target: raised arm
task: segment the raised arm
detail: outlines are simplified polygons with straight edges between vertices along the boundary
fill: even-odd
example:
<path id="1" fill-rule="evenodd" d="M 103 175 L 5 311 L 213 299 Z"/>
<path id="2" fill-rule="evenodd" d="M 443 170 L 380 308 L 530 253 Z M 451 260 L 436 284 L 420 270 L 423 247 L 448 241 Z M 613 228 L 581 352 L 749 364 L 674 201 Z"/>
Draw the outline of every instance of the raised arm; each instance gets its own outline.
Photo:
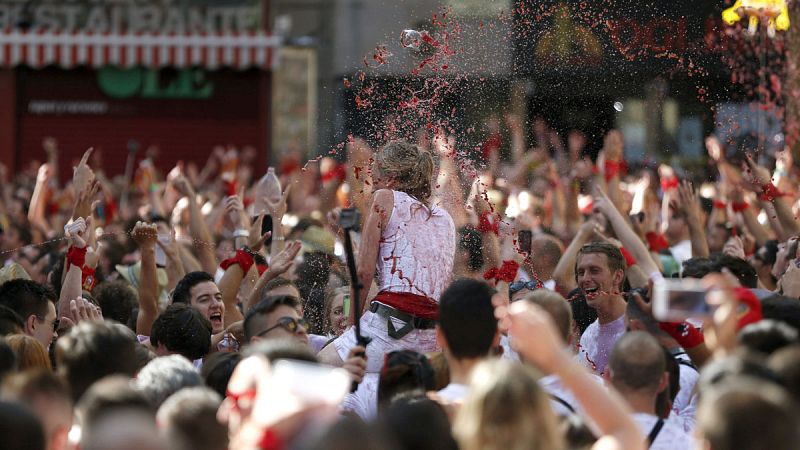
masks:
<path id="1" fill-rule="evenodd" d="M 697 196 L 690 182 L 684 180 L 680 185 L 678 189 L 678 196 L 680 207 L 686 214 L 687 221 L 691 239 L 692 257 L 708 257 L 710 253 L 708 246 L 705 229 L 702 222 L 702 210 Z"/>
<path id="2" fill-rule="evenodd" d="M 245 314 L 263 298 L 266 285 L 272 280 L 279 277 L 291 267 L 302 246 L 300 241 L 290 241 L 280 253 L 270 259 L 268 269 L 259 277 L 251 291 L 243 307 L 243 310 Z"/>
<path id="3" fill-rule="evenodd" d="M 139 302 L 139 309 L 136 326 L 136 333 L 139 335 L 150 336 L 152 325 L 159 313 L 158 308 L 158 287 L 155 256 L 155 248 L 157 240 L 157 228 L 155 224 L 148 224 L 144 222 L 137 222 L 131 234 L 134 241 L 139 247 L 141 255 L 141 262 L 140 283 L 138 288 Z"/>
<path id="4" fill-rule="evenodd" d="M 771 238 L 768 230 L 758 222 L 756 214 L 745 199 L 743 190 L 737 186 L 731 192 L 732 205 L 734 213 L 740 214 L 743 222 L 747 229 L 754 237 L 758 246 L 763 246 Z"/>
<path id="5" fill-rule="evenodd" d="M 226 208 L 233 219 L 241 218 L 236 226 L 241 230 L 248 230 L 247 236 L 237 237 L 237 241 L 242 238 L 246 238 L 245 245 L 237 250 L 235 257 L 223 261 L 222 268 L 226 271 L 218 284 L 225 307 L 224 323 L 230 324 L 243 319 L 242 315 L 237 306 L 237 296 L 243 280 L 247 273 L 255 263 L 253 253 L 257 253 L 270 233 L 260 234 L 263 213 L 252 225 L 243 213 L 243 207 L 238 196 L 226 197 Z"/>
<path id="6" fill-rule="evenodd" d="M 87 222 L 83 218 L 79 218 L 66 226 L 65 227 L 65 235 L 70 241 L 70 246 L 67 253 L 65 265 L 66 273 L 63 279 L 59 298 L 57 311 L 58 317 L 66 317 L 75 320 L 70 313 L 70 301 L 82 296 L 82 270 L 85 260 L 87 248 L 87 233 L 91 228 L 91 220 Z"/>
<path id="7" fill-rule="evenodd" d="M 600 212 L 607 218 L 617 237 L 625 248 L 633 257 L 636 261 L 638 266 L 648 275 L 659 271 L 658 265 L 652 260 L 649 250 L 641 239 L 637 235 L 627 220 L 612 203 L 602 190 L 596 187 L 594 190 L 594 197 L 593 201 L 595 210 Z"/>
<path id="8" fill-rule="evenodd" d="M 524 358 L 535 365 L 545 373 L 556 375 L 566 389 L 572 392 L 589 418 L 596 424 L 602 435 L 592 449 L 615 449 L 636 450 L 645 448 L 645 441 L 632 417 L 632 412 L 625 402 L 614 390 L 605 388 L 591 379 L 588 371 L 563 349 L 567 346 L 560 337 L 549 315 L 538 306 L 527 302 L 517 302 L 507 307 L 498 304 L 495 310 L 502 330 L 508 330 L 513 339 L 512 343 Z"/>
<path id="9" fill-rule="evenodd" d="M 217 266 L 216 256 L 215 256 L 212 245 L 213 241 L 199 205 L 198 205 L 196 192 L 189 181 L 185 176 L 179 176 L 174 180 L 174 185 L 177 191 L 187 197 L 189 207 L 190 219 L 189 231 L 192 237 L 196 242 L 195 246 L 198 250 L 199 261 L 204 271 L 211 274 L 215 273 Z"/>
<path id="10" fill-rule="evenodd" d="M 577 285 L 575 280 L 574 269 L 577 255 L 580 248 L 594 237 L 595 231 L 598 226 L 596 222 L 590 220 L 583 223 L 560 259 L 553 273 L 553 278 L 559 286 L 561 286 L 567 291 L 574 289 Z"/>
<path id="11" fill-rule="evenodd" d="M 748 154 L 747 161 L 750 171 L 751 182 L 760 186 L 761 190 L 760 200 L 763 202 L 770 202 L 774 206 L 776 215 L 783 229 L 784 233 L 788 236 L 794 236 L 800 234 L 800 225 L 793 215 L 790 203 L 784 198 L 784 194 L 779 192 L 772 182 L 772 177 L 768 169 L 762 167 Z"/>
<path id="12" fill-rule="evenodd" d="M 394 204 L 393 191 L 382 189 L 374 193 L 371 207 L 362 227 L 362 239 L 359 253 L 357 257 L 357 271 L 358 278 L 362 285 L 360 304 L 365 306 L 369 288 L 375 275 L 378 259 L 381 236 L 391 216 Z M 354 322 L 355 313 L 354 308 L 350 310 L 350 324 Z"/>

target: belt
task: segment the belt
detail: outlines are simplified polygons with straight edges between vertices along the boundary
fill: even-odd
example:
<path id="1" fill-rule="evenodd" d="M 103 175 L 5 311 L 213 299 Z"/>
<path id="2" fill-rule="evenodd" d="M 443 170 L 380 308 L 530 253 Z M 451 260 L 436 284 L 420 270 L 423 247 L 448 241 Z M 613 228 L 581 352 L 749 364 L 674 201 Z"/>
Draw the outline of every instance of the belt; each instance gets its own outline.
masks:
<path id="1" fill-rule="evenodd" d="M 389 337 L 396 339 L 401 339 L 406 335 L 415 329 L 433 329 L 436 325 L 436 320 L 421 318 L 377 302 L 373 302 L 370 307 L 370 311 L 382 317 L 387 319 L 387 328 Z M 394 324 L 392 318 L 398 319 L 406 323 L 400 329 L 396 329 Z"/>

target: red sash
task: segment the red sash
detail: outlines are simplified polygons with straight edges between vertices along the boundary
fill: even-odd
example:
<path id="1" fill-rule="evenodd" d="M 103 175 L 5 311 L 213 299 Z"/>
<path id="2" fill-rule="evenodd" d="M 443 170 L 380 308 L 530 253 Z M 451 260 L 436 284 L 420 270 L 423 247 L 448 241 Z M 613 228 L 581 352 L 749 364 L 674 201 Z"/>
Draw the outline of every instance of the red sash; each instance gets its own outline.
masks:
<path id="1" fill-rule="evenodd" d="M 410 293 L 405 293 L 385 291 L 380 291 L 373 300 L 396 309 L 405 313 L 421 318 L 434 320 L 438 320 L 438 303 L 432 299 L 427 297 Z"/>

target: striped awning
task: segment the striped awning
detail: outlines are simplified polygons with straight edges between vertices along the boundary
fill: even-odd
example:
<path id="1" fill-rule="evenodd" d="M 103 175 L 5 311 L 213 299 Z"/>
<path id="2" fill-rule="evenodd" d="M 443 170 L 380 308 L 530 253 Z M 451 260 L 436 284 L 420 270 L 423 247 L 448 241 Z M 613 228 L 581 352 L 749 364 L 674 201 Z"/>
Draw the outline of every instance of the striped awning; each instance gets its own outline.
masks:
<path id="1" fill-rule="evenodd" d="M 269 69 L 276 63 L 277 53 L 281 43 L 281 37 L 260 32 L 219 34 L 125 34 L 78 32 L 27 32 L 16 30 L 0 31 L 0 67 L 13 67 L 22 65 L 37 68 L 52 65 L 68 68 L 79 66 L 101 67 L 108 65 L 123 67 L 141 66 L 154 68 L 165 67 L 201 67 L 212 69 L 226 67 L 242 70 L 253 67 Z"/>

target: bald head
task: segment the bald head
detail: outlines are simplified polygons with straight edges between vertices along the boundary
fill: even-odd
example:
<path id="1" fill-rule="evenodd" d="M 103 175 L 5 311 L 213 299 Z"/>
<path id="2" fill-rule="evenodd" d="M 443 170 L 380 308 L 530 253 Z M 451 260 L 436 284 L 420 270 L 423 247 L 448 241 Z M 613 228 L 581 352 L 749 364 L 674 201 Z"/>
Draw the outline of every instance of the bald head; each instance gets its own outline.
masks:
<path id="1" fill-rule="evenodd" d="M 558 328 L 561 335 L 565 342 L 569 342 L 572 333 L 573 323 L 573 319 L 571 307 L 568 303 L 561 295 L 556 292 L 544 289 L 538 289 L 526 295 L 523 300 L 537 305 L 549 314 Z"/>
<path id="2" fill-rule="evenodd" d="M 546 274 L 550 274 L 555 268 L 563 253 L 564 249 L 563 244 L 556 238 L 550 235 L 542 234 L 533 238 L 531 242 L 531 255 L 532 253 L 531 263 L 535 271 Z"/>
<path id="3" fill-rule="evenodd" d="M 611 354 L 609 362 L 611 381 L 615 388 L 622 392 L 637 391 L 651 391 L 655 395 L 659 390 L 660 384 L 666 369 L 666 365 L 662 348 L 656 339 L 647 333 L 639 331 L 633 331 L 625 334 L 617 341 Z"/>

